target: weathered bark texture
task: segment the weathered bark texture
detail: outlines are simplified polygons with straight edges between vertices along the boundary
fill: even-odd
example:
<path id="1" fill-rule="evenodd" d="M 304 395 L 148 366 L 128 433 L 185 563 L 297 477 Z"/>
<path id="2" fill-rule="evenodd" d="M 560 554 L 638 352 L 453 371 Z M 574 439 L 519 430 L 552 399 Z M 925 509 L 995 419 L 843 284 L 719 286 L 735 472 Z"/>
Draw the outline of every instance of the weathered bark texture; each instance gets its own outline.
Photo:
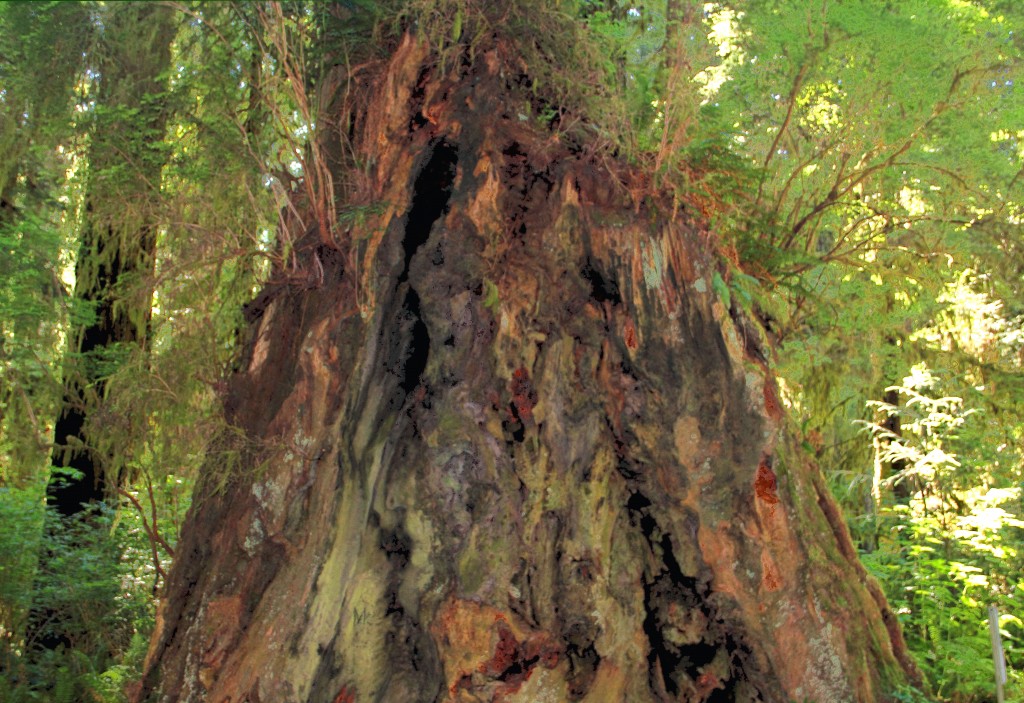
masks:
<path id="1" fill-rule="evenodd" d="M 251 441 L 248 469 L 220 491 L 200 488 L 180 543 L 138 698 L 165 701 L 335 702 L 370 701 L 877 701 L 914 671 L 880 591 L 868 581 L 817 469 L 782 447 L 780 405 L 750 321 L 735 320 L 713 292 L 709 236 L 683 214 L 628 194 L 644 190 L 641 176 L 565 145 L 525 116 L 529 97 L 500 44 L 450 75 L 437 75 L 424 48 L 408 38 L 372 79 L 352 135 L 367 171 L 368 214 L 350 233 L 365 273 L 359 288 L 337 252 L 312 233 L 303 254 L 310 273 L 271 287 L 259 301 L 247 355 L 228 395 L 229 411 Z"/>

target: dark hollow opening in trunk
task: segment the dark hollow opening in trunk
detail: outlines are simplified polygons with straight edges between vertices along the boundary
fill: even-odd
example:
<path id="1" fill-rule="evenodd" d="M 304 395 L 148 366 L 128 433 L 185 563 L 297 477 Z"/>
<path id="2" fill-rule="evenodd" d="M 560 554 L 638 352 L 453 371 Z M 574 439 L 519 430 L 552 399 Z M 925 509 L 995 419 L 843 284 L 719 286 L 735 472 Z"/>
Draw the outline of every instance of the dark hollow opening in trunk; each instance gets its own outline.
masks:
<path id="1" fill-rule="evenodd" d="M 610 302 L 614 305 L 619 305 L 623 302 L 617 282 L 611 277 L 604 274 L 597 268 L 593 259 L 588 257 L 585 261 L 580 271 L 581 276 L 590 283 L 591 289 L 590 297 L 597 302 Z"/>
<path id="2" fill-rule="evenodd" d="M 428 239 L 434 223 L 446 212 L 453 187 L 458 157 L 457 147 L 442 138 L 433 147 L 430 157 L 416 179 L 412 199 L 412 205 L 407 217 L 403 248 L 405 256 L 403 270 L 399 277 L 399 283 L 404 282 L 408 279 L 409 267 L 414 254 Z"/>
<path id="3" fill-rule="evenodd" d="M 399 285 L 408 281 L 410 264 L 415 254 L 428 240 L 433 226 L 446 212 L 451 195 L 455 177 L 458 156 L 456 146 L 443 139 L 434 144 L 429 158 L 417 177 L 414 186 L 411 209 L 408 213 L 403 241 L 404 265 L 398 279 Z M 409 341 L 400 386 L 406 397 L 418 386 L 428 361 L 430 345 L 429 333 L 421 314 L 419 293 L 410 284 L 403 301 L 403 311 L 411 321 Z"/>

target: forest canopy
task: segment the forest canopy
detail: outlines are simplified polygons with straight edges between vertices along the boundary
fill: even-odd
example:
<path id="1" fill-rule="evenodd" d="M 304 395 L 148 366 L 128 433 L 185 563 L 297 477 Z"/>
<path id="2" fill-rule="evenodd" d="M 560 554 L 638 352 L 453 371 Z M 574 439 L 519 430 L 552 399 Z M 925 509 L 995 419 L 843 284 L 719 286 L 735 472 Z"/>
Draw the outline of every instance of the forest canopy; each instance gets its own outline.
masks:
<path id="1" fill-rule="evenodd" d="M 352 315 L 368 315 L 372 244 L 357 233 L 388 204 L 366 202 L 372 168 L 352 148 L 365 74 L 411 35 L 425 42 L 439 74 L 481 60 L 499 34 L 520 73 L 506 77 L 525 96 L 514 118 L 550 136 L 551 142 L 607 166 L 608 188 L 630 208 L 658 206 L 693 224 L 718 265 L 709 283 L 722 307 L 754 322 L 742 331 L 770 353 L 765 361 L 779 382 L 788 431 L 821 471 L 839 503 L 862 562 L 883 587 L 925 680 L 898 700 L 992 701 L 993 667 L 987 608 L 996 604 L 1008 668 L 1007 700 L 1024 701 L 1024 183 L 1024 97 L 1018 85 L 1024 53 L 1024 7 L 1014 0 L 749 0 L 745 2 L 526 0 L 502 4 L 476 0 L 350 0 L 343 2 L 0 2 L 0 475 L 0 701 L 125 700 L 142 667 L 160 593 L 197 482 L 215 494 L 261 468 L 245 465 L 248 439 L 229 423 L 221 401 L 266 290 L 322 286 L 325 270 L 298 266 L 298 241 L 315 230 L 355 286 Z M 500 282 L 486 279 L 481 292 L 488 307 L 501 305 Z M 59 508 L 82 490 L 89 494 L 89 510 Z"/>

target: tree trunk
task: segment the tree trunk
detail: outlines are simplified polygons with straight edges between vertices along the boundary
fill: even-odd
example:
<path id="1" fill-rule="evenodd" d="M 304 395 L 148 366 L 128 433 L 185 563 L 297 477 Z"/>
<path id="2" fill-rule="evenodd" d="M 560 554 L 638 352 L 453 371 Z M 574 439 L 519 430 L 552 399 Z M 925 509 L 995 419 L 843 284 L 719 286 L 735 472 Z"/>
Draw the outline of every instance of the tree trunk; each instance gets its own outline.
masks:
<path id="1" fill-rule="evenodd" d="M 915 492 L 914 488 L 915 478 L 911 477 L 905 477 L 892 485 L 892 493 L 896 502 L 904 505 L 909 504 L 911 496 Z M 902 436 L 901 417 L 897 414 L 892 414 L 885 418 L 881 425 L 890 435 L 890 439 L 883 440 L 883 444 L 889 444 Z M 902 459 L 897 459 L 890 462 L 885 462 L 883 479 L 890 479 L 895 476 L 901 475 L 909 468 L 906 461 Z M 884 393 L 883 402 L 896 409 L 900 409 L 900 395 L 898 390 L 887 388 Z"/>
<path id="2" fill-rule="evenodd" d="M 173 10 L 160 4 L 124 3 L 110 6 L 103 16 L 103 49 L 95 69 L 99 76 L 93 129 L 90 133 L 88 194 L 76 267 L 75 299 L 93 312 L 89 321 L 71 329 L 64 373 L 64 398 L 54 427 L 53 472 L 46 486 L 47 502 L 56 515 L 46 520 L 47 546 L 57 541 L 74 550 L 76 541 L 64 520 L 82 515 L 108 497 L 107 478 L 121 471 L 112 452 L 102 450 L 90 427 L 90 414 L 96 410 L 104 395 L 105 382 L 124 353 L 145 345 L 152 304 L 152 283 L 157 227 L 152 220 L 154 197 L 158 195 L 164 157 L 163 143 L 166 112 L 157 96 L 164 92 L 174 30 Z M 74 623 L 75 617 L 51 604 L 35 608 L 30 617 L 28 640 L 33 646 L 51 650 L 74 643 L 74 629 L 89 630 Z M 41 579 L 51 579 L 50 556 L 41 555 Z"/>
<path id="3" fill-rule="evenodd" d="M 351 231 L 352 253 L 346 258 L 312 230 L 298 246 L 305 268 L 270 286 L 252 307 L 251 341 L 225 401 L 233 421 L 244 431 L 243 470 L 226 477 L 212 461 L 181 538 L 136 700 L 227 701 L 879 701 L 916 673 L 880 589 L 866 576 L 820 474 L 782 435 L 781 407 L 749 320 L 738 320 L 714 294 L 709 232 L 653 195 L 640 200 L 644 177 L 582 148 L 566 147 L 542 126 L 518 118 L 530 91 L 518 87 L 501 42 L 469 65 L 443 75 L 422 45 L 406 37 L 389 64 L 370 76 L 354 139 L 366 171 L 366 216 Z"/>
<path id="4" fill-rule="evenodd" d="M 86 504 L 104 499 L 104 460 L 93 452 L 85 427 L 90 403 L 88 396 L 102 397 L 104 377 L 111 371 L 103 355 L 116 354 L 115 345 L 144 345 L 152 303 L 152 280 L 156 238 L 155 223 L 151 222 L 153 197 L 158 193 L 164 159 L 162 146 L 166 112 L 154 98 L 164 92 L 174 28 L 172 11 L 167 7 L 132 3 L 111 8 L 105 17 L 104 33 L 109 54 L 101 60 L 97 121 L 90 140 L 89 161 L 90 177 L 88 201 L 76 267 L 75 298 L 91 306 L 94 312 L 93 320 L 75 330 L 70 342 L 71 364 L 65 380 L 66 398 L 55 428 L 54 466 L 76 468 L 81 478 L 69 480 L 58 477 L 47 485 L 48 501 L 63 517 L 77 514 Z"/>

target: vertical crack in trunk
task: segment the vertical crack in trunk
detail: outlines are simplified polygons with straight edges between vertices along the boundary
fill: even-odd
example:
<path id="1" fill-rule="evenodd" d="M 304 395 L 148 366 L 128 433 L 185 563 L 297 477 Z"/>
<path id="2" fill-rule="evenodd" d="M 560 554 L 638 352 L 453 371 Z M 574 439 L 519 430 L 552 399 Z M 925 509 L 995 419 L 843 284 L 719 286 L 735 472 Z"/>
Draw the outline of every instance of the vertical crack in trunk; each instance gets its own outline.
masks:
<path id="1" fill-rule="evenodd" d="M 410 285 L 403 302 L 402 315 L 410 326 L 410 336 L 401 373 L 399 386 L 406 397 L 419 385 L 421 374 L 425 371 L 429 355 L 430 343 L 429 332 L 421 316 L 420 303 L 420 298 L 416 290 Z"/>
<path id="2" fill-rule="evenodd" d="M 415 254 L 429 238 L 433 225 L 446 212 L 454 183 L 458 156 L 456 146 L 443 139 L 435 143 L 430 157 L 415 181 L 411 208 L 408 214 L 402 247 L 404 255 L 404 265 L 397 282 L 399 286 L 408 282 L 411 263 Z M 400 375 L 400 387 L 407 397 L 417 386 L 426 368 L 430 346 L 430 335 L 421 315 L 419 292 L 409 283 L 402 305 L 402 315 L 411 332 Z"/>
<path id="3" fill-rule="evenodd" d="M 590 297 L 598 303 L 609 302 L 613 305 L 622 305 L 622 300 L 619 285 L 615 278 L 601 271 L 598 262 L 591 256 L 587 256 L 580 270 L 581 277 L 589 283 L 591 288 Z"/>
<path id="4" fill-rule="evenodd" d="M 648 656 L 650 689 L 662 700 L 684 700 L 702 703 L 728 703 L 737 700 L 737 685 L 742 681 L 755 690 L 744 692 L 743 700 L 763 700 L 761 694 L 743 670 L 743 662 L 750 654 L 719 616 L 710 600 L 710 586 L 697 577 L 685 574 L 675 555 L 670 534 L 663 531 L 652 513 L 652 500 L 639 490 L 633 490 L 626 506 L 633 523 L 640 529 L 654 562 L 643 581 L 645 619 L 642 626 L 650 645 Z"/>
<path id="5" fill-rule="evenodd" d="M 397 316 L 400 334 L 394 337 L 389 357 L 392 361 L 391 372 L 397 376 L 398 388 L 392 410 L 402 407 L 421 384 L 430 354 L 430 335 L 421 307 L 421 297 L 410 279 L 415 256 L 428 240 L 435 225 L 446 213 L 454 185 L 458 156 L 457 146 L 443 139 L 433 142 L 430 154 L 413 185 L 412 202 L 406 218 L 405 229 L 401 245 L 403 264 L 396 281 L 395 297 L 402 300 Z M 378 547 L 385 554 L 387 573 L 384 579 L 385 619 L 388 623 L 383 648 L 393 654 L 394 664 L 376 700 L 434 701 L 442 689 L 443 674 L 437 652 L 428 633 L 421 624 L 414 604 L 403 602 L 400 592 L 410 560 L 413 539 L 405 528 L 405 514 L 401 509 L 386 518 L 377 508 L 371 508 L 368 527 L 378 533 Z M 334 678 L 338 671 L 329 671 L 330 678 Z M 371 495 L 370 505 L 376 501 Z"/>
<path id="6" fill-rule="evenodd" d="M 431 155 L 415 181 L 411 208 L 408 214 L 403 245 L 405 256 L 403 269 L 399 277 L 399 283 L 407 281 L 412 258 L 416 252 L 429 238 L 433 225 L 447 210 L 454 182 L 458 157 L 457 147 L 446 140 L 442 139 L 434 143 Z"/>

